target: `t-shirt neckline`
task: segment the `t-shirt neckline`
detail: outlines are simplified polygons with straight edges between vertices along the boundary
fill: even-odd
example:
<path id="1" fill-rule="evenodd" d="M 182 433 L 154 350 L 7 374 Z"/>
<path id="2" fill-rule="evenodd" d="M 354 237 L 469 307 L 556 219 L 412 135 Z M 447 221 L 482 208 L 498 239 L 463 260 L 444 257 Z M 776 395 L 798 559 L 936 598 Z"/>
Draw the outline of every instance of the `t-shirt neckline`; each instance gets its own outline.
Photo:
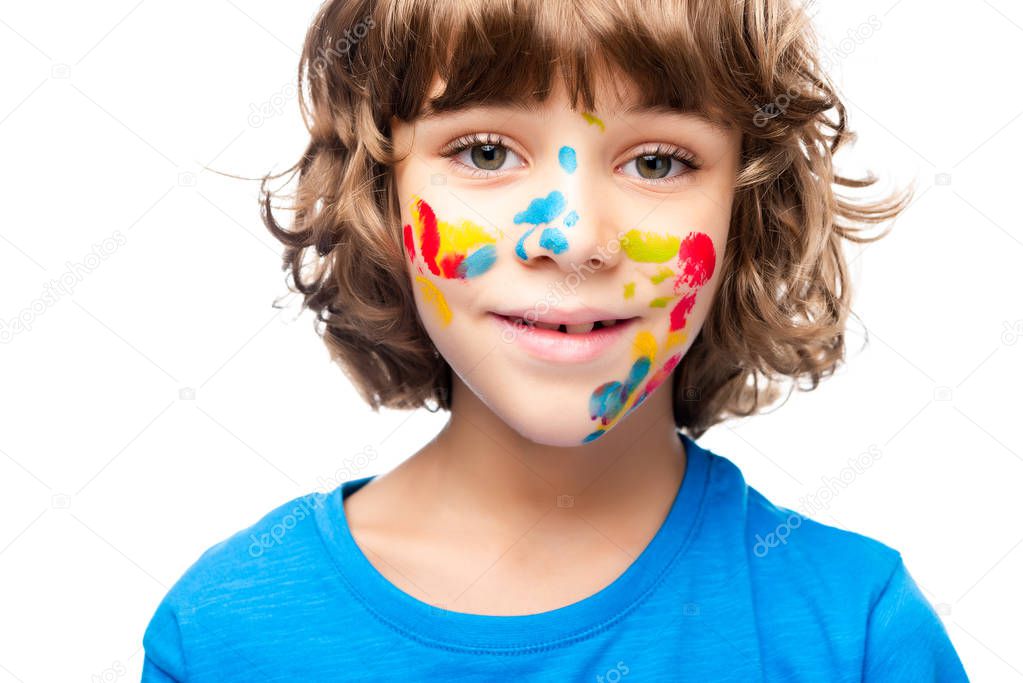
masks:
<path id="1" fill-rule="evenodd" d="M 679 430 L 687 455 L 685 473 L 664 521 L 646 547 L 621 575 L 599 591 L 576 602 L 545 612 L 523 615 L 482 615 L 439 608 L 417 599 L 394 585 L 373 566 L 354 540 L 344 513 L 343 499 L 373 479 L 373 475 L 344 482 L 328 495 L 327 501 L 316 509 L 317 527 L 340 576 L 355 599 L 385 624 L 420 642 L 450 649 L 507 653 L 553 647 L 566 641 L 583 639 L 613 625 L 635 607 L 659 585 L 673 564 L 682 557 L 696 528 L 706 489 L 711 454 Z"/>

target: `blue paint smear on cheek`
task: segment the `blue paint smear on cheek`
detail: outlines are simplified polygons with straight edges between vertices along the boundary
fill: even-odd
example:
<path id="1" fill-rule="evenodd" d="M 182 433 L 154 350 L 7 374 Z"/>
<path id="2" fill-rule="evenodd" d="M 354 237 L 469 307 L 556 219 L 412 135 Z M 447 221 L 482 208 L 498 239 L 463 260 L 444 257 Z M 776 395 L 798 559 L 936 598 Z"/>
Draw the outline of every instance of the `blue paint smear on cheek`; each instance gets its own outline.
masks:
<path id="1" fill-rule="evenodd" d="M 542 231 L 539 244 L 542 248 L 547 249 L 556 254 L 560 254 L 568 248 L 568 242 L 564 234 L 559 228 L 546 228 Z"/>
<path id="2" fill-rule="evenodd" d="M 565 171 L 571 174 L 576 170 L 577 166 L 576 152 L 572 147 L 564 146 L 560 148 L 558 155 L 560 165 Z"/>
<path id="3" fill-rule="evenodd" d="M 626 380 L 623 391 L 625 396 L 629 395 L 639 383 L 647 374 L 650 368 L 651 362 L 649 357 L 643 357 L 637 358 L 630 370 L 629 376 Z"/>
<path id="4" fill-rule="evenodd" d="M 618 414 L 622 407 L 622 383 L 615 381 L 604 383 L 591 394 L 589 408 L 591 419 L 601 418 L 602 423 L 606 424 Z"/>
<path id="5" fill-rule="evenodd" d="M 518 257 L 523 260 L 527 260 L 528 256 L 524 247 L 524 242 L 536 228 L 534 227 L 528 230 L 521 236 L 516 245 L 515 252 Z"/>
<path id="6" fill-rule="evenodd" d="M 564 223 L 566 227 L 571 227 L 575 225 L 579 220 L 579 216 L 577 212 L 573 210 L 564 218 Z"/>
<path id="7" fill-rule="evenodd" d="M 482 274 L 489 270 L 496 260 L 496 249 L 494 245 L 486 245 L 471 254 L 460 262 L 456 270 L 456 274 L 460 277 L 465 278 L 471 278 Z"/>
<path id="8" fill-rule="evenodd" d="M 564 211 L 566 203 L 563 195 L 560 191 L 554 190 L 545 197 L 533 199 L 526 210 L 515 215 L 514 220 L 515 225 L 524 223 L 535 225 L 551 222 Z"/>

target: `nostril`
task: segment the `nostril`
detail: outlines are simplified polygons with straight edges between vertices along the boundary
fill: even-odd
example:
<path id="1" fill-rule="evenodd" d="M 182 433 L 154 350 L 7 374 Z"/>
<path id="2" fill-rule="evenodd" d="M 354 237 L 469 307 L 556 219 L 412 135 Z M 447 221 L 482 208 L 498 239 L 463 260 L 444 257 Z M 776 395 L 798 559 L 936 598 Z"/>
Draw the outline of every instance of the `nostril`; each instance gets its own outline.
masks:
<path id="1" fill-rule="evenodd" d="M 592 268 L 597 269 L 601 268 L 604 264 L 603 260 L 599 257 L 595 256 L 588 259 L 587 264 Z"/>

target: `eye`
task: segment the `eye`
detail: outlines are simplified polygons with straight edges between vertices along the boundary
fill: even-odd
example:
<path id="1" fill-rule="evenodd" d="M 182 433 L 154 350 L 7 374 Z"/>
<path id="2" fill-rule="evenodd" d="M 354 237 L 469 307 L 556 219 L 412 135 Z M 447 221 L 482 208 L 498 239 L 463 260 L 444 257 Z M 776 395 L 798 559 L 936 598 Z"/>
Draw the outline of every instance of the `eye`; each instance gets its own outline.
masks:
<path id="1" fill-rule="evenodd" d="M 493 172 L 513 169 L 524 165 L 520 156 L 504 144 L 504 140 L 500 136 L 488 134 L 484 136 L 472 134 L 457 139 L 448 144 L 440 153 L 441 156 L 450 158 L 451 163 L 473 174 L 488 175 Z"/>
<path id="2" fill-rule="evenodd" d="M 667 176 L 671 170 L 672 164 L 675 160 L 669 157 L 658 155 L 645 155 L 635 159 L 634 163 L 639 176 L 648 179 L 658 179 Z"/>
<path id="3" fill-rule="evenodd" d="M 481 169 L 486 170 L 499 170 L 503 165 L 508 155 L 508 150 L 500 145 L 487 144 L 483 145 L 475 145 L 469 149 L 469 154 L 472 164 Z"/>
<path id="4" fill-rule="evenodd" d="M 658 145 L 654 150 L 641 150 L 639 155 L 634 157 L 621 166 L 622 171 L 625 175 L 643 180 L 669 182 L 699 168 L 694 156 L 682 149 Z"/>

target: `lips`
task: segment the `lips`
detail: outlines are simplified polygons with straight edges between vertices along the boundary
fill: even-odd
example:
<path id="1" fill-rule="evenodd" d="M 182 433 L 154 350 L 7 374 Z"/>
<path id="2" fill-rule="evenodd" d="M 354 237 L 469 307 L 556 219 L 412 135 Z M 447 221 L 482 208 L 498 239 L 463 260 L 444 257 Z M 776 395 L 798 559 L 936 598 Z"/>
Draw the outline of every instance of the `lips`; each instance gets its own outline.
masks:
<path id="1" fill-rule="evenodd" d="M 530 316 L 525 317 L 491 313 L 489 315 L 499 327 L 502 339 L 514 345 L 535 358 L 561 363 L 581 363 L 593 360 L 614 348 L 625 336 L 638 325 L 639 316 L 621 319 L 612 317 L 588 321 L 567 323 L 547 319 L 530 323 Z"/>
<path id="2" fill-rule="evenodd" d="M 532 321 L 527 318 L 512 316 L 502 316 L 514 324 L 555 331 L 566 334 L 572 334 L 576 335 L 587 334 L 593 331 L 612 327 L 632 319 L 628 318 L 624 319 L 612 318 L 587 322 L 573 323 L 537 321 Z"/>

